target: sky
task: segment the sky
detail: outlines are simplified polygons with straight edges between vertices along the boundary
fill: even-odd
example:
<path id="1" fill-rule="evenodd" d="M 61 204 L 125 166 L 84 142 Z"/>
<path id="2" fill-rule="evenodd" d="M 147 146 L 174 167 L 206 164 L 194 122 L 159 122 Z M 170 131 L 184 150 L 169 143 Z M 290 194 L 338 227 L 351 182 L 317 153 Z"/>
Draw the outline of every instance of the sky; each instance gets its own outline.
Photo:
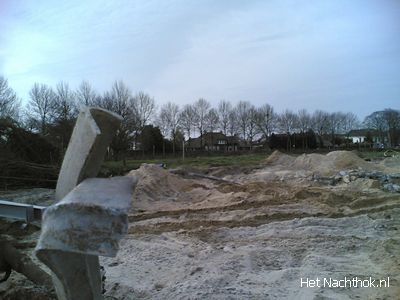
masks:
<path id="1" fill-rule="evenodd" d="M 61 79 L 75 89 L 85 79 L 99 92 L 107 91 L 115 80 L 123 80 L 133 93 L 143 91 L 150 94 L 159 105 L 170 101 L 180 104 L 192 103 L 199 98 L 205 98 L 215 106 L 222 99 L 236 103 L 241 100 L 248 101 L 258 106 L 268 103 L 279 112 L 287 108 L 295 111 L 299 109 L 335 111 L 352 111 L 362 118 L 374 111 L 389 108 L 400 109 L 400 0 L 334 0 L 302 1 L 278 0 L 274 1 L 196 0 L 169 1 L 75 0 L 64 1 L 46 0 L 0 0 L 0 74 L 7 78 L 10 85 L 25 102 L 29 100 L 29 90 L 35 82 L 55 86 Z"/>

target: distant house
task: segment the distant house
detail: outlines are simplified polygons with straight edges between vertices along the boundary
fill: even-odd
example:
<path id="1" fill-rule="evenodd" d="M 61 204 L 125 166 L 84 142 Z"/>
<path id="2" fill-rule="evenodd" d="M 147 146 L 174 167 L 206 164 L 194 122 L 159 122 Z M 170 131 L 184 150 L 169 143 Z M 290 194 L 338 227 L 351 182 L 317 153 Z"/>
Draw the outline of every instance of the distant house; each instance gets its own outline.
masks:
<path id="1" fill-rule="evenodd" d="M 368 137 L 372 140 L 373 143 L 383 142 L 382 139 L 382 135 L 379 134 L 379 132 L 373 129 L 357 129 L 355 130 L 351 130 L 347 135 L 348 138 L 352 140 L 353 143 L 365 143 Z"/>
<path id="2" fill-rule="evenodd" d="M 235 136 L 227 136 L 221 132 L 205 132 L 202 136 L 195 138 L 190 138 L 186 143 L 186 149 L 189 151 L 197 151 L 201 150 L 210 151 L 218 151 L 229 152 L 238 151 L 239 145 L 239 138 Z"/>

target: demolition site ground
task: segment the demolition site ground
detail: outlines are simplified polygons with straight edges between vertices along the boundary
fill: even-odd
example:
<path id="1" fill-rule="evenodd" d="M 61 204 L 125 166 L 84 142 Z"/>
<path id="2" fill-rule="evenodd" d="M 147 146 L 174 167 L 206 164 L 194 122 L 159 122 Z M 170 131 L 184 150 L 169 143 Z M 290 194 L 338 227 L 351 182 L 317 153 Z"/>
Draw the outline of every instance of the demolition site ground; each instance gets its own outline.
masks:
<path id="1" fill-rule="evenodd" d="M 117 257 L 111 258 L 100 257 L 100 262 L 105 270 L 105 299 L 397 299 L 400 289 L 400 157 L 366 161 L 353 151 L 336 151 L 325 154 L 289 155 L 276 151 L 269 156 L 254 160 L 249 164 L 228 164 L 220 166 L 198 168 L 193 164 L 165 169 L 155 164 L 143 164 L 137 169 L 130 171 L 126 176 L 138 176 L 139 182 L 133 195 L 128 234 L 122 239 Z M 7 281 L 0 283 L 0 299 L 55 299 L 55 292 L 32 282 L 14 270 Z M 21 223 L 1 220 L 3 238 L 11 241 L 15 248 L 29 256 L 46 272 L 48 271 L 31 255 L 41 228 L 32 224 L 23 228 Z M 35 189 L 27 191 L 1 192 L 0 197 L 19 202 L 52 205 L 54 190 Z M 301 282 L 318 279 L 337 280 L 357 278 L 363 280 L 391 280 L 387 286 L 352 287 L 306 286 Z"/>

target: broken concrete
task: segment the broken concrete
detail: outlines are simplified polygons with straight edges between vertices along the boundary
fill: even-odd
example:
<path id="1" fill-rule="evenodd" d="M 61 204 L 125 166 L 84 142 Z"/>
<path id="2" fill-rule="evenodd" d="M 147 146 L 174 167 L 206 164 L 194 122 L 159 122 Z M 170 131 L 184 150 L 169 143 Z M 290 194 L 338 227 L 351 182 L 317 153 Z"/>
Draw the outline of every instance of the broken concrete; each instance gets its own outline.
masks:
<path id="1" fill-rule="evenodd" d="M 42 260 L 44 256 L 43 251 L 48 251 L 53 250 L 78 253 L 92 255 L 115 256 L 118 249 L 118 241 L 127 231 L 128 226 L 127 215 L 131 205 L 131 196 L 137 181 L 134 177 L 114 177 L 109 179 L 97 178 L 90 178 L 83 181 L 58 203 L 46 209 L 42 222 L 42 232 L 36 249 L 38 257 Z"/>
<path id="2" fill-rule="evenodd" d="M 119 115 L 103 109 L 85 107 L 80 113 L 76 122 L 67 151 L 66 151 L 57 183 L 56 194 L 56 200 L 59 201 L 65 196 L 80 182 L 85 178 L 96 177 L 100 169 L 101 163 L 104 159 L 107 148 L 111 141 L 122 120 Z"/>
<path id="3" fill-rule="evenodd" d="M 53 271 L 53 281 L 59 300 L 69 300 L 102 299 L 102 291 L 100 267 L 97 255 L 115 255 L 118 248 L 118 241 L 127 228 L 127 212 L 130 205 L 131 194 L 137 182 L 131 178 L 93 179 L 86 179 L 97 175 L 104 158 L 107 149 L 123 118 L 113 113 L 99 108 L 84 108 L 79 115 L 63 162 L 56 188 L 56 199 L 58 203 L 46 209 L 42 222 L 42 232 L 36 250 L 37 257 Z M 75 188 L 83 179 L 84 181 Z"/>

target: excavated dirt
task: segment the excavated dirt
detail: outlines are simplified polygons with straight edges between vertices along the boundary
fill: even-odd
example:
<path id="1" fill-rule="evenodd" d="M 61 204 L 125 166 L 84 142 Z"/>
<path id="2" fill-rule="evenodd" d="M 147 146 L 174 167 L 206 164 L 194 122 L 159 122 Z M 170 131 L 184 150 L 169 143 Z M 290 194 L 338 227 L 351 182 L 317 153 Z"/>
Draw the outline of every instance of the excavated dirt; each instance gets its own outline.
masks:
<path id="1" fill-rule="evenodd" d="M 391 158 L 378 162 L 366 162 L 352 152 L 336 151 L 326 155 L 314 154 L 295 156 L 274 152 L 257 169 L 213 168 L 206 174 L 196 174 L 184 171 L 169 171 L 155 165 L 143 164 L 140 169 L 130 172 L 127 176 L 138 176 L 139 182 L 133 197 L 132 208 L 129 215 L 129 234 L 120 242 L 120 250 L 115 258 L 101 258 L 101 263 L 106 269 L 106 299 L 399 299 L 400 287 L 400 193 L 388 192 L 380 180 L 367 177 L 361 178 L 347 175 L 351 180 L 339 180 L 333 186 L 315 178 L 336 177 L 338 173 L 349 174 L 367 172 L 378 172 L 381 177 L 400 174 L 400 159 Z M 322 278 L 340 280 L 351 278 L 385 280 L 389 277 L 389 287 L 300 287 L 301 280 Z M 17 274 L 12 274 L 9 283 L 0 283 L 0 299 L 4 294 L 5 284 L 16 283 Z"/>
<path id="2" fill-rule="evenodd" d="M 364 161 L 353 152 L 337 151 L 326 155 L 312 154 L 295 157 L 276 152 L 263 162 L 262 166 L 247 174 L 235 170 L 213 169 L 212 174 L 224 175 L 219 181 L 214 178 L 186 176 L 184 172 L 180 175 L 173 174 L 155 165 L 145 165 L 129 174 L 141 178 L 133 199 L 133 207 L 129 218 L 130 224 L 128 236 L 122 240 L 120 251 L 116 258 L 103 258 L 102 262 L 106 269 L 106 295 L 120 299 L 395 299 L 400 293 L 400 194 L 384 191 L 379 181 L 366 178 L 357 178 L 350 182 L 341 182 L 336 185 L 326 185 L 313 179 L 317 176 L 333 176 L 338 172 L 351 170 L 378 171 L 388 174 L 400 173 L 400 161 L 393 160 L 374 163 Z M 390 279 L 388 287 L 353 288 L 327 287 L 311 288 L 300 287 L 300 279 L 330 278 L 340 280 L 345 278 Z"/>
<path id="3" fill-rule="evenodd" d="M 296 157 L 282 153 L 278 151 L 274 151 L 263 163 L 265 167 L 259 169 L 252 173 L 244 176 L 243 174 L 228 176 L 225 178 L 247 181 L 261 180 L 262 181 L 302 181 L 305 179 L 309 180 L 313 177 L 319 177 L 332 176 L 344 170 L 373 171 L 383 172 L 387 174 L 398 173 L 400 172 L 399 168 L 400 158 L 388 158 L 378 163 L 373 163 L 365 161 L 352 151 L 332 151 L 325 155 L 316 153 L 308 154 L 303 154 Z"/>

